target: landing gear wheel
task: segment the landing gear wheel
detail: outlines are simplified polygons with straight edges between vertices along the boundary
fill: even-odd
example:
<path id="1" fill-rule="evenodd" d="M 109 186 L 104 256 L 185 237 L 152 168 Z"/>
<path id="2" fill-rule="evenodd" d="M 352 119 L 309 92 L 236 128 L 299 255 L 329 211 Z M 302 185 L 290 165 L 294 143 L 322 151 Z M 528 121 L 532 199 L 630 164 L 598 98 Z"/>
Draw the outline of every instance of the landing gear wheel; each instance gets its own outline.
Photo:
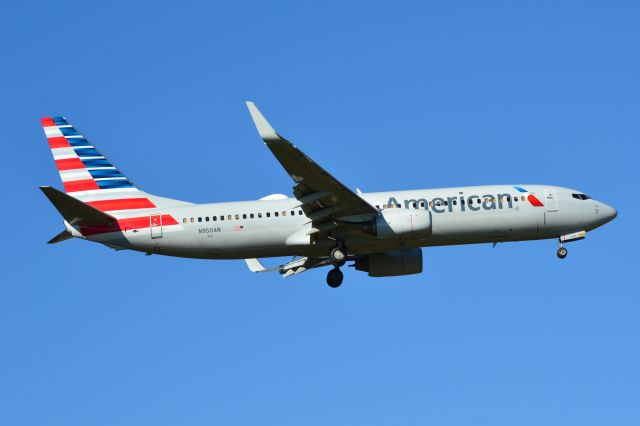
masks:
<path id="1" fill-rule="evenodd" d="M 557 252 L 557 254 L 558 258 L 563 259 L 567 256 L 568 252 L 566 248 L 562 247 L 560 247 Z"/>
<path id="2" fill-rule="evenodd" d="M 346 255 L 346 251 L 344 250 L 340 247 L 336 247 L 331 250 L 330 255 L 330 259 L 332 263 L 336 266 L 341 266 L 345 264 L 347 256 Z"/>
<path id="3" fill-rule="evenodd" d="M 341 270 L 337 267 L 334 268 L 328 272 L 327 277 L 327 283 L 331 288 L 335 288 L 339 287 L 342 283 L 343 279 L 343 274 Z"/>

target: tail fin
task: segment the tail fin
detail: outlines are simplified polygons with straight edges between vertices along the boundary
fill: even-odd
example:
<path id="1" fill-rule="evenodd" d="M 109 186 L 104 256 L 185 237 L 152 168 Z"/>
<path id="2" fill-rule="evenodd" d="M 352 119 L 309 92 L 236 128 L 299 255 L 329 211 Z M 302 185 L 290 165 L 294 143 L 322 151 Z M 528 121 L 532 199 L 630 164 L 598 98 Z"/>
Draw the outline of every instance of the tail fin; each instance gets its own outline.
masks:
<path id="1" fill-rule="evenodd" d="M 66 192 L 79 199 L 84 195 L 99 193 L 100 191 L 113 192 L 134 192 L 138 190 L 129 179 L 115 167 L 85 138 L 71 125 L 67 121 L 63 116 L 41 118 L 42 125 L 50 147 Z"/>

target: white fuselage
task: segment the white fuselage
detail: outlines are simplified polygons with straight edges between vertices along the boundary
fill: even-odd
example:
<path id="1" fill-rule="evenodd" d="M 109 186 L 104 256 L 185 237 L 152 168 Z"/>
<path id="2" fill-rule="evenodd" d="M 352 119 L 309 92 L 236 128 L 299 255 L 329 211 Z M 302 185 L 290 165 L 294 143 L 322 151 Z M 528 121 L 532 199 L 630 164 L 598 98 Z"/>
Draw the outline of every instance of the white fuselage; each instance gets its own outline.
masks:
<path id="1" fill-rule="evenodd" d="M 368 193 L 359 194 L 363 199 L 380 210 L 395 209 L 425 210 L 431 214 L 432 232 L 428 238 L 417 239 L 376 237 L 360 232 L 360 225 L 355 223 L 347 238 L 349 256 L 356 256 L 399 249 L 430 246 L 501 242 L 553 238 L 579 231 L 587 231 L 597 228 L 615 217 L 615 209 L 593 199 L 579 199 L 574 196 L 578 191 L 560 187 L 541 185 L 521 185 L 528 191 L 524 194 L 511 185 L 491 185 L 466 187 Z M 290 255 L 307 256 L 325 256 L 334 242 L 329 239 L 313 240 L 308 234 L 312 224 L 299 206 L 298 199 L 283 197 L 279 199 L 207 204 L 188 204 L 149 211 L 152 227 L 89 236 L 85 238 L 115 247 L 173 256 L 215 259 L 234 259 Z M 178 224 L 162 224 L 163 215 L 172 216 Z M 536 206 L 527 198 L 530 194 L 542 201 L 543 206 Z"/>

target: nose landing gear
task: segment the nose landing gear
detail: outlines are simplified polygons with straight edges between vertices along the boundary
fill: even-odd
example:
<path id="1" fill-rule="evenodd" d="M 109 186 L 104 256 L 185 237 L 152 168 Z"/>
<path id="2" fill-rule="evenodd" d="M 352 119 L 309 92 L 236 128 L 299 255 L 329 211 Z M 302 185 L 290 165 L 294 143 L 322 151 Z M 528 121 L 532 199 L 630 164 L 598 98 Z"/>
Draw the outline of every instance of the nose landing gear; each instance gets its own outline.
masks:
<path id="1" fill-rule="evenodd" d="M 559 259 L 563 259 L 567 256 L 568 252 L 566 248 L 564 246 L 564 242 L 562 238 L 562 236 L 558 241 L 559 247 L 557 251 L 557 255 Z"/>
<path id="2" fill-rule="evenodd" d="M 561 247 L 558 248 L 557 254 L 558 258 L 563 259 L 567 256 L 568 252 L 566 248 L 561 246 Z"/>

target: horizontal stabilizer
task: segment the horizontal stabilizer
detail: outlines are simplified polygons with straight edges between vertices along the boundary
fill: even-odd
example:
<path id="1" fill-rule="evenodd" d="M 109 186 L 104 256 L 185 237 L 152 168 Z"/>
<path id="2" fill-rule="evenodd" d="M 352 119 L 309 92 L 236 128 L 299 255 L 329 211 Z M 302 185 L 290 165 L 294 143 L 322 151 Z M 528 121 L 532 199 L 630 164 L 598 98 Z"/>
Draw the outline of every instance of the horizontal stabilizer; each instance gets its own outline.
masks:
<path id="1" fill-rule="evenodd" d="M 66 230 L 64 230 L 57 235 L 47 242 L 49 244 L 53 244 L 58 243 L 74 237 Z"/>
<path id="2" fill-rule="evenodd" d="M 116 222 L 115 218 L 85 203 L 50 186 L 41 186 L 40 188 L 54 206 L 71 226 L 78 224 L 89 225 L 107 225 Z"/>

